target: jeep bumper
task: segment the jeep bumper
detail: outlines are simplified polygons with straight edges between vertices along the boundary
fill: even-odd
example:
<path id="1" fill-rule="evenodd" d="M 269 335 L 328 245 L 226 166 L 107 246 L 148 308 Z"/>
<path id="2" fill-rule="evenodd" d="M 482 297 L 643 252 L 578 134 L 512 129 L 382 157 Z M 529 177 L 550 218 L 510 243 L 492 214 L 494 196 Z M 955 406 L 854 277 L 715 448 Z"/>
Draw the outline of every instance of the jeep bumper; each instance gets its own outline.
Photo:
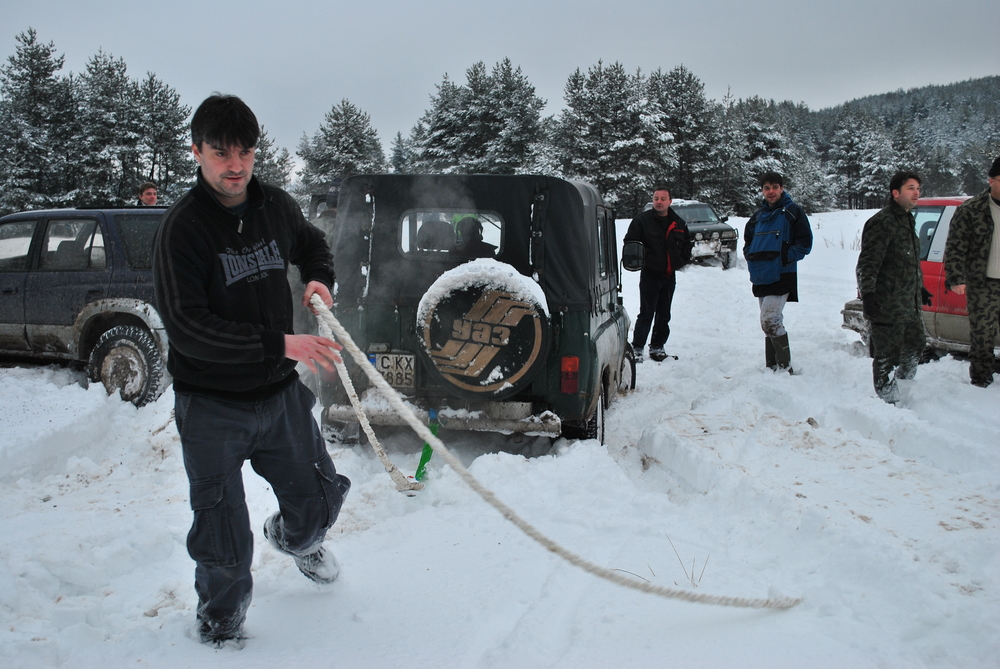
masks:
<path id="1" fill-rule="evenodd" d="M 531 412 L 531 403 L 515 402 L 488 402 L 479 410 L 438 408 L 438 422 L 441 428 L 450 430 L 485 431 L 513 434 L 518 433 L 530 436 L 560 436 L 562 429 L 562 421 L 554 412 L 546 411 L 536 414 Z M 366 393 L 362 406 L 371 425 L 402 426 L 408 423 L 393 410 L 389 404 L 380 397 L 373 401 L 369 401 L 370 393 Z M 324 417 L 328 422 L 357 423 L 358 419 L 351 405 L 334 404 L 324 409 Z M 427 409 L 408 403 L 409 407 L 423 424 L 428 424 L 429 418 Z"/>

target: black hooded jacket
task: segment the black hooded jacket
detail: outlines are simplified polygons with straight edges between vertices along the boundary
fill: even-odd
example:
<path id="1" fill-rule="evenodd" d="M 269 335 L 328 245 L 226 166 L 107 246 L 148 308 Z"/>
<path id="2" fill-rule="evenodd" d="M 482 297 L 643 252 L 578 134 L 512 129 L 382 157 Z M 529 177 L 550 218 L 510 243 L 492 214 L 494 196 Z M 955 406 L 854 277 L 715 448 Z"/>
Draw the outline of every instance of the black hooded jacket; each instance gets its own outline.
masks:
<path id="1" fill-rule="evenodd" d="M 676 272 L 690 261 L 692 247 L 686 223 L 676 213 L 673 209 L 669 208 L 666 216 L 660 216 L 652 209 L 644 211 L 634 218 L 630 224 L 623 241 L 640 241 L 645 249 L 642 272 L 663 276 Z"/>
<path id="2" fill-rule="evenodd" d="M 298 204 L 280 188 L 260 184 L 253 176 L 247 188 L 249 208 L 239 217 L 221 205 L 211 193 L 199 170 L 197 184 L 165 213 L 156 234 L 153 252 L 153 268 L 156 303 L 169 339 L 168 368 L 177 390 L 211 395 L 236 400 L 262 399 L 276 394 L 297 378 L 295 361 L 284 356 L 284 335 L 293 333 L 293 302 L 286 274 L 290 263 L 298 266 L 303 284 L 316 280 L 332 287 L 334 277 L 330 252 L 322 232 L 304 220 Z"/>

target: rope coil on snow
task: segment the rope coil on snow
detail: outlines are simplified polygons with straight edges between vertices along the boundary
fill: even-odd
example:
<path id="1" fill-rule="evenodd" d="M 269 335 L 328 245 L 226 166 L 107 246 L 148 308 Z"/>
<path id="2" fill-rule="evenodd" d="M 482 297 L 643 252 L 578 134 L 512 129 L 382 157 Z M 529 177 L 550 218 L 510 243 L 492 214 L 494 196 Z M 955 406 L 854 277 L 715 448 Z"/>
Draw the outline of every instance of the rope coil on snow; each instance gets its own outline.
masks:
<path id="1" fill-rule="evenodd" d="M 484 487 L 416 416 L 405 404 L 399 395 L 374 368 L 343 327 L 318 296 L 314 295 L 311 300 L 318 317 L 329 328 L 359 366 L 399 414 L 424 441 L 485 501 L 528 536 L 547 549 L 572 564 L 598 577 L 622 586 L 672 599 L 715 605 L 737 607 L 787 609 L 799 604 L 802 598 L 781 597 L 777 598 L 750 598 L 704 594 L 665 587 L 634 579 L 592 563 L 563 547 L 544 535 L 497 498 L 493 492 Z"/>

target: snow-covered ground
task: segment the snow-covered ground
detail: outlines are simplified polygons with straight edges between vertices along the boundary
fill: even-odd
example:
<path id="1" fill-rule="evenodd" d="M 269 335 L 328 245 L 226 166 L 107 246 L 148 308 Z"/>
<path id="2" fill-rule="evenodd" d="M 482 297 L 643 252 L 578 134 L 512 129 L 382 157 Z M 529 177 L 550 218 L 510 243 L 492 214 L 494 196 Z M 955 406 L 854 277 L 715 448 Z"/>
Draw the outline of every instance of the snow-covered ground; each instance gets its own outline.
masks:
<path id="1" fill-rule="evenodd" d="M 679 276 L 669 348 L 680 360 L 640 365 L 636 391 L 617 400 L 607 414 L 608 443 L 559 441 L 550 455 L 530 458 L 498 451 L 502 438 L 441 435 L 485 486 L 546 535 L 592 562 L 665 586 L 713 594 L 760 598 L 776 593 L 803 598 L 797 607 L 785 611 L 724 608 L 664 599 L 599 580 L 542 549 L 484 503 L 438 458 L 432 459 L 427 489 L 412 498 L 399 494 L 369 448 L 330 446 L 338 470 L 353 479 L 353 489 L 328 540 L 344 566 L 340 580 L 324 589 L 309 582 L 264 542 L 258 527 L 277 506 L 265 483 L 246 467 L 248 502 L 256 531 L 255 595 L 245 628 L 251 638 L 243 650 L 214 650 L 193 640 L 193 565 L 184 548 L 190 513 L 178 439 L 170 415 L 173 393 L 140 410 L 81 384 L 78 373 L 53 367 L 0 368 L 0 667 L 70 667 L 509 667 L 954 667 L 963 669 L 1000 666 L 1000 383 L 983 391 L 968 384 L 967 364 L 950 357 L 922 366 L 897 409 L 876 399 L 857 335 L 841 329 L 841 306 L 854 295 L 855 239 L 869 211 L 814 215 L 815 249 L 799 266 L 801 302 L 785 308 L 796 376 L 765 371 L 757 308 L 744 268 L 690 266 Z M 422 444 L 402 433 L 385 444 L 403 471 L 413 473 Z M 637 313 L 637 274 L 624 276 L 629 313 Z"/>

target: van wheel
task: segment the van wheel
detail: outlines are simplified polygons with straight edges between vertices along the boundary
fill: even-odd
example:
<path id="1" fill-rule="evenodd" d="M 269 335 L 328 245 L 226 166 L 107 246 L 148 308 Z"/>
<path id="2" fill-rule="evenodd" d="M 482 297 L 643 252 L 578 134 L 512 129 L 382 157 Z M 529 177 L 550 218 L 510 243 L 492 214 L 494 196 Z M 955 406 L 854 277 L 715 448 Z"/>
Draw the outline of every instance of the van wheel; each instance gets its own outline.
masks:
<path id="1" fill-rule="evenodd" d="M 122 399 L 140 407 L 154 400 L 162 393 L 165 377 L 162 357 L 150 333 L 138 326 L 123 325 L 110 328 L 98 340 L 89 358 L 88 371 L 91 381 L 101 381 L 109 395 L 120 391 Z"/>

